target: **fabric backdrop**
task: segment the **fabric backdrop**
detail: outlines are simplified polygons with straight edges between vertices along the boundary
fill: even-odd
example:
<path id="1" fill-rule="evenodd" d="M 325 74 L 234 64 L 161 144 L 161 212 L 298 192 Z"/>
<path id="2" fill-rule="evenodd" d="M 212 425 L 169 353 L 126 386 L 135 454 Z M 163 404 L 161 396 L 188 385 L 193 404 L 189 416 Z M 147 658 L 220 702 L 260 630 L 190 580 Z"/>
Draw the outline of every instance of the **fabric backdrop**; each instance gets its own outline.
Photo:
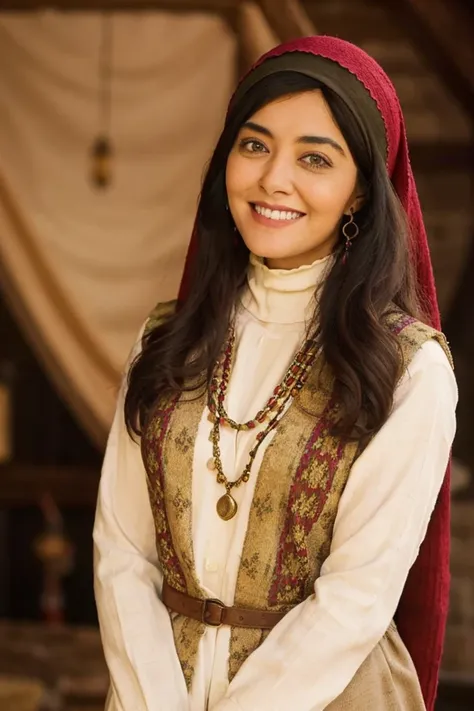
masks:
<path id="1" fill-rule="evenodd" d="M 203 14 L 120 14 L 112 16 L 111 135 L 115 150 L 112 186 L 100 191 L 90 183 L 90 148 L 99 131 L 98 71 L 102 16 L 95 14 L 59 14 L 47 12 L 34 15 L 0 16 L 0 251 L 2 284 L 8 300 L 54 380 L 96 442 L 103 443 L 111 420 L 120 373 L 140 324 L 155 302 L 176 297 L 203 171 L 221 127 L 228 98 L 235 83 L 236 55 L 234 35 L 221 17 Z"/>

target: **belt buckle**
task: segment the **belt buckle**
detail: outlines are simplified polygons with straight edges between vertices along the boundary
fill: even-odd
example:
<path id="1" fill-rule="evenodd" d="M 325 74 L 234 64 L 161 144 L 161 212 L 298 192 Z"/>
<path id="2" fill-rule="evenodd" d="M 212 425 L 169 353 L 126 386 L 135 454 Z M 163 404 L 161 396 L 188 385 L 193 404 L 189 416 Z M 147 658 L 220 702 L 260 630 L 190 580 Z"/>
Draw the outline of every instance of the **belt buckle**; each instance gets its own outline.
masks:
<path id="1" fill-rule="evenodd" d="M 213 627 L 219 627 L 223 625 L 222 619 L 224 610 L 226 609 L 226 605 L 217 599 L 209 598 L 204 600 L 203 610 L 202 615 L 202 622 L 208 626 Z M 220 612 L 219 622 L 210 622 L 209 619 L 210 613 L 209 608 L 212 604 L 219 608 Z"/>

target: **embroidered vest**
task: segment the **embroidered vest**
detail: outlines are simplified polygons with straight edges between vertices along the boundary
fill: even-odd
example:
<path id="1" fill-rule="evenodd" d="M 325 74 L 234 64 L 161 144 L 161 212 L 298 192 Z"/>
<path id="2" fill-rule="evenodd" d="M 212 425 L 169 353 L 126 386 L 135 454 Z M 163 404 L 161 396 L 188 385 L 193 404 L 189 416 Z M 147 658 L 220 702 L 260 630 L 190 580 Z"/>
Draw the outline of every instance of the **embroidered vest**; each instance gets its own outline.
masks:
<path id="1" fill-rule="evenodd" d="M 328 366 L 319 360 L 296 400 L 287 409 L 264 456 L 258 475 L 237 581 L 234 605 L 241 607 L 286 612 L 314 593 L 314 583 L 329 552 L 338 505 L 353 464 L 363 449 L 356 442 L 345 443 L 329 433 L 336 406 L 333 396 L 333 380 Z M 195 597 L 205 597 L 196 574 L 192 537 L 192 479 L 194 443 L 206 403 L 206 393 L 192 393 L 163 399 L 152 414 L 142 438 L 142 454 L 148 477 L 149 494 L 155 523 L 158 554 L 165 578 L 172 587 Z M 390 328 L 398 336 L 405 369 L 421 345 L 429 339 L 436 339 L 451 359 L 444 335 L 398 311 L 388 316 Z M 191 687 L 200 638 L 205 629 L 204 624 L 180 615 L 173 615 L 172 622 L 176 648 L 188 689 Z M 229 681 L 233 678 L 244 661 L 262 642 L 269 633 L 258 629 L 233 628 L 231 632 L 229 667 Z M 150 318 L 146 331 L 155 327 L 174 307 L 169 303 L 157 307 Z"/>

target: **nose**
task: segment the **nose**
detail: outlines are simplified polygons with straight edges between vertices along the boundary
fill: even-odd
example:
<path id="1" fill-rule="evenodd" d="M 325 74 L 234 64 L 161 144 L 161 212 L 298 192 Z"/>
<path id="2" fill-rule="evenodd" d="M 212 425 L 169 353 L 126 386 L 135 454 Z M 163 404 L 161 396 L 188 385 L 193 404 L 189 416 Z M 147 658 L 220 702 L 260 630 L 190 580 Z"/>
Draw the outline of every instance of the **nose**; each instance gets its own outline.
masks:
<path id="1" fill-rule="evenodd" d="M 293 191 L 293 180 L 292 167 L 283 155 L 273 155 L 262 167 L 262 173 L 259 182 L 259 186 L 269 195 L 273 195 L 280 193 L 287 195 Z"/>

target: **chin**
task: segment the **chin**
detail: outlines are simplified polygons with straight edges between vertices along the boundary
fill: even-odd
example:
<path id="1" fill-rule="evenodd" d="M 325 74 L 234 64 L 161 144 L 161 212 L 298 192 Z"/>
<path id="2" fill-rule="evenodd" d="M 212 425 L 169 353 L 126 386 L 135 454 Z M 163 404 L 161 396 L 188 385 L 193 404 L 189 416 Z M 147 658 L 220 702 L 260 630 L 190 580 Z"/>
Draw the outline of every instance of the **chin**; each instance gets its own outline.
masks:
<path id="1" fill-rule="evenodd" d="M 290 245 L 278 244 L 278 240 L 268 237 L 261 239 L 253 237 L 249 239 L 242 235 L 242 238 L 247 247 L 255 256 L 267 259 L 282 259 L 295 257 L 300 252 L 298 251 L 291 250 Z"/>
<path id="2" fill-rule="evenodd" d="M 246 244 L 249 250 L 257 257 L 262 258 L 269 268 L 274 269 L 283 269 L 288 270 L 311 264 L 330 255 L 333 250 L 333 245 L 325 245 L 320 248 L 293 250 L 279 248 L 275 245 L 264 245 L 259 241 L 247 241 Z"/>
<path id="3" fill-rule="evenodd" d="M 284 258 L 289 256 L 287 251 L 280 250 L 257 243 L 247 242 L 247 246 L 252 253 L 256 256 L 262 258 Z"/>

